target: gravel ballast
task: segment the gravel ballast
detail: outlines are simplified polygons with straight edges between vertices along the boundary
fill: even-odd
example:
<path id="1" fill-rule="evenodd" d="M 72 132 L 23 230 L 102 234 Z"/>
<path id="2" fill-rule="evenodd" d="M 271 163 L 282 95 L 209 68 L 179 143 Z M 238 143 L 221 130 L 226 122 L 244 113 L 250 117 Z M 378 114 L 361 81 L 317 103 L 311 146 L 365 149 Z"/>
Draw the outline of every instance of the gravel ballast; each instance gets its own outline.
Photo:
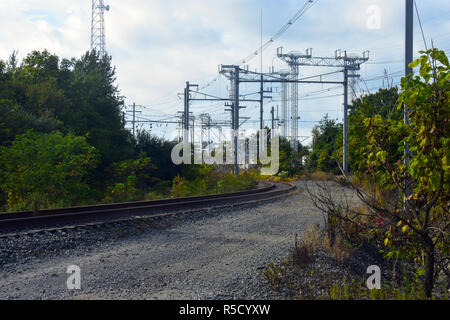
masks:
<path id="1" fill-rule="evenodd" d="M 302 182 L 297 182 L 300 192 L 280 200 L 255 206 L 225 210 L 215 210 L 150 221 L 113 225 L 98 228 L 80 229 L 4 239 L 0 239 L 0 299 L 228 299 L 279 299 L 284 297 L 272 291 L 263 274 L 269 263 L 288 254 L 293 247 L 295 235 L 302 236 L 309 226 L 323 222 L 322 214 L 315 209 L 302 190 Z M 68 290 L 66 285 L 67 277 L 66 270 L 71 264 L 81 268 L 81 290 Z"/>

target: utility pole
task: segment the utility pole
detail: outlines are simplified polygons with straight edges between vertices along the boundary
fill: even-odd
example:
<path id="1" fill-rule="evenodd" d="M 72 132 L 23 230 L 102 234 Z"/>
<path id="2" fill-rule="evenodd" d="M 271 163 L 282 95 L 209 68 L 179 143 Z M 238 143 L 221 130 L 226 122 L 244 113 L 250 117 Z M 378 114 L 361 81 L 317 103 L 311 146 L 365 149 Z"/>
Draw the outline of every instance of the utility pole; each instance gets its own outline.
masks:
<path id="1" fill-rule="evenodd" d="M 413 73 L 413 70 L 408 65 L 413 62 L 413 40 L 414 18 L 414 0 L 406 0 L 406 5 L 405 28 L 405 77 Z M 408 170 L 409 167 L 410 155 L 409 145 L 405 142 L 405 164 Z M 404 120 L 405 124 L 409 124 L 409 111 L 405 105 L 404 107 Z M 409 184 L 406 180 L 406 190 L 410 189 L 409 188 Z"/>
<path id="2" fill-rule="evenodd" d="M 202 148 L 206 147 L 207 145 L 208 147 L 211 142 L 211 115 L 207 113 L 200 115 L 201 125 L 201 142 Z M 206 145 L 204 146 L 205 143 L 204 138 L 204 133 L 206 127 Z"/>
<path id="3" fill-rule="evenodd" d="M 240 78 L 239 76 L 240 70 L 239 66 L 235 66 L 234 69 L 234 111 L 234 129 L 233 133 L 234 137 L 234 148 L 235 170 L 235 177 L 239 176 L 238 150 L 238 145 L 239 127 L 240 127 L 239 120 L 240 122 L 239 115 L 239 111 L 240 107 L 239 102 L 239 86 Z"/>
<path id="4" fill-rule="evenodd" d="M 184 90 L 184 114 L 183 121 L 184 119 L 183 132 L 183 140 L 187 145 L 189 142 L 189 110 L 190 100 L 189 102 L 190 96 L 190 86 L 189 82 L 190 81 L 186 82 L 186 87 Z"/>
<path id="5" fill-rule="evenodd" d="M 132 129 L 133 137 L 136 138 L 135 130 L 135 126 L 138 121 L 136 121 L 136 113 L 141 113 L 141 111 L 136 111 L 136 103 L 133 103 L 132 110 L 133 111 L 127 111 L 127 113 L 132 113 Z"/>
<path id="6" fill-rule="evenodd" d="M 299 116 L 298 99 L 298 95 L 299 87 L 298 83 L 291 83 L 291 137 L 295 160 L 294 165 L 297 166 L 298 156 L 298 126 Z M 299 66 L 294 63 L 291 67 L 292 73 L 291 75 L 293 80 L 298 80 L 299 74 Z"/>
<path id="7" fill-rule="evenodd" d="M 262 70 L 261 69 L 261 73 L 260 92 L 260 125 L 259 138 L 258 149 L 258 153 L 260 153 L 260 150 L 264 150 L 265 146 L 265 138 L 263 133 L 264 127 L 264 87 Z"/>
<path id="8" fill-rule="evenodd" d="M 275 128 L 275 109 L 272 105 L 271 114 L 271 130 L 273 131 Z"/>
<path id="9" fill-rule="evenodd" d="M 264 99 L 269 99 L 272 97 L 268 96 L 264 96 L 265 93 L 272 93 L 272 90 L 264 90 L 264 75 L 265 74 L 261 73 L 260 82 L 260 101 L 259 99 L 260 107 L 260 132 L 259 136 L 260 136 L 258 147 L 258 152 L 260 150 L 259 149 L 264 150 L 266 146 L 267 141 L 265 136 L 264 135 Z"/>
<path id="10" fill-rule="evenodd" d="M 274 106 L 272 106 L 271 111 L 271 136 L 270 134 L 271 140 L 272 140 L 274 136 L 275 126 L 275 110 Z"/>
<path id="11" fill-rule="evenodd" d="M 186 87 L 184 90 L 184 108 L 183 127 L 184 131 L 183 138 L 185 142 L 189 143 L 189 137 L 190 117 L 190 103 L 191 99 L 190 95 L 191 91 L 191 87 L 195 87 L 198 88 L 198 85 L 194 84 L 190 84 L 188 80 L 186 83 Z"/>
<path id="12" fill-rule="evenodd" d="M 261 36 L 260 41 L 261 39 L 260 66 L 261 79 L 260 88 L 260 131 L 262 134 L 262 132 L 264 128 L 264 118 L 263 120 L 264 114 L 264 86 L 263 79 L 264 81 L 263 74 L 263 10 L 261 7 L 261 25 L 260 23 L 261 31 Z"/>
<path id="13" fill-rule="evenodd" d="M 208 147 L 211 143 L 211 118 L 209 115 L 208 120 L 207 135 Z"/>
<path id="14" fill-rule="evenodd" d="M 136 120 L 135 116 L 136 110 L 136 105 L 137 104 L 133 103 L 133 124 L 132 122 L 133 128 L 133 137 L 137 137 L 135 135 L 135 126 Z"/>
<path id="15" fill-rule="evenodd" d="M 272 89 L 264 90 L 263 83 L 264 83 L 263 74 L 261 74 L 261 79 L 260 84 L 261 82 L 260 93 L 260 101 L 259 99 L 260 107 L 260 130 L 263 130 L 264 128 L 264 99 L 269 99 L 273 97 L 269 96 L 264 96 L 265 93 L 271 93 L 273 92 Z"/>
<path id="16" fill-rule="evenodd" d="M 343 139 L 343 169 L 346 176 L 348 173 L 348 70 L 346 66 L 344 69 L 344 125 L 343 130 L 344 128 Z"/>
<path id="17" fill-rule="evenodd" d="M 277 105 L 276 110 L 276 117 L 275 119 L 276 123 L 275 127 L 278 129 L 280 125 L 279 110 L 279 105 Z"/>
<path id="18" fill-rule="evenodd" d="M 405 71 L 406 75 L 412 74 L 413 72 L 412 68 L 409 67 L 409 64 L 413 62 L 413 40 L 414 18 L 414 0 L 406 0 L 406 17 L 405 46 Z"/>
<path id="19" fill-rule="evenodd" d="M 195 144 L 195 117 L 193 116 L 191 117 L 190 117 L 192 121 L 192 125 L 191 138 L 191 143 L 194 144 Z M 195 146 L 194 147 L 195 149 Z"/>
<path id="20" fill-rule="evenodd" d="M 261 133 L 264 128 L 264 91 L 263 80 L 263 76 L 261 73 L 260 91 L 260 129 Z M 262 74 L 262 71 L 261 72 Z"/>

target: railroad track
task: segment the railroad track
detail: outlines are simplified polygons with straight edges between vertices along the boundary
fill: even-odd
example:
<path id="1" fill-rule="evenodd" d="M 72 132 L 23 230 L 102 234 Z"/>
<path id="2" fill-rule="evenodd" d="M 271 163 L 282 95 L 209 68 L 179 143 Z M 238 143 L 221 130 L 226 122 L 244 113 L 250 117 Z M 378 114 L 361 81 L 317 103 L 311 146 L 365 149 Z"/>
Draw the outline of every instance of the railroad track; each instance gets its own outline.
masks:
<path id="1" fill-rule="evenodd" d="M 32 233 L 49 232 L 66 229 L 72 229 L 80 227 L 92 227 L 123 222 L 127 221 L 156 218 L 181 213 L 195 214 L 195 212 L 206 209 L 211 210 L 268 201 L 287 196 L 297 189 L 292 183 L 281 183 L 263 182 L 265 186 L 257 189 L 225 194 L 180 198 L 113 204 L 42 210 L 36 214 L 30 211 L 0 214 L 0 238 L 19 236 Z"/>

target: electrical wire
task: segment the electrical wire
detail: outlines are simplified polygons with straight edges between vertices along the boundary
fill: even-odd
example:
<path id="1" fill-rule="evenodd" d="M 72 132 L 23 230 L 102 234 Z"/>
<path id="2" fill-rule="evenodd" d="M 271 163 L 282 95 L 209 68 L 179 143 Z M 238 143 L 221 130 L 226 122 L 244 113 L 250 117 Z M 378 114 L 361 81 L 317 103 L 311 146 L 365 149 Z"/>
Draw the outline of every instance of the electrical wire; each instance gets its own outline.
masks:
<path id="1" fill-rule="evenodd" d="M 247 63 L 260 54 L 279 38 L 294 24 L 313 6 L 319 1 L 317 0 L 308 0 L 301 8 L 280 30 L 265 43 L 258 49 L 253 53 L 243 59 L 239 65 L 245 64 Z"/>
<path id="2" fill-rule="evenodd" d="M 414 0 L 414 4 L 416 12 L 420 27 L 422 36 L 424 43 L 425 49 L 428 50 L 425 37 L 420 16 L 417 5 L 416 1 Z"/>

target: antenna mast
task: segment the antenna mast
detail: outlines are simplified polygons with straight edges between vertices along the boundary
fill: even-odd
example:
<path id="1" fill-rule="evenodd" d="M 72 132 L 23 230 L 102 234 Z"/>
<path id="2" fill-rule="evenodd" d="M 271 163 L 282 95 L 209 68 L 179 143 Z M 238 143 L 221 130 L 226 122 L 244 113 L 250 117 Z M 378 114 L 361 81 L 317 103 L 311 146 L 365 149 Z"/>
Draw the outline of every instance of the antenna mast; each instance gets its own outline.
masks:
<path id="1" fill-rule="evenodd" d="M 104 0 L 92 0 L 92 9 L 91 32 L 91 50 L 95 50 L 99 53 L 99 57 L 102 58 L 106 54 L 105 47 L 105 35 L 104 12 L 109 11 L 110 7 L 109 5 L 104 6 Z"/>

